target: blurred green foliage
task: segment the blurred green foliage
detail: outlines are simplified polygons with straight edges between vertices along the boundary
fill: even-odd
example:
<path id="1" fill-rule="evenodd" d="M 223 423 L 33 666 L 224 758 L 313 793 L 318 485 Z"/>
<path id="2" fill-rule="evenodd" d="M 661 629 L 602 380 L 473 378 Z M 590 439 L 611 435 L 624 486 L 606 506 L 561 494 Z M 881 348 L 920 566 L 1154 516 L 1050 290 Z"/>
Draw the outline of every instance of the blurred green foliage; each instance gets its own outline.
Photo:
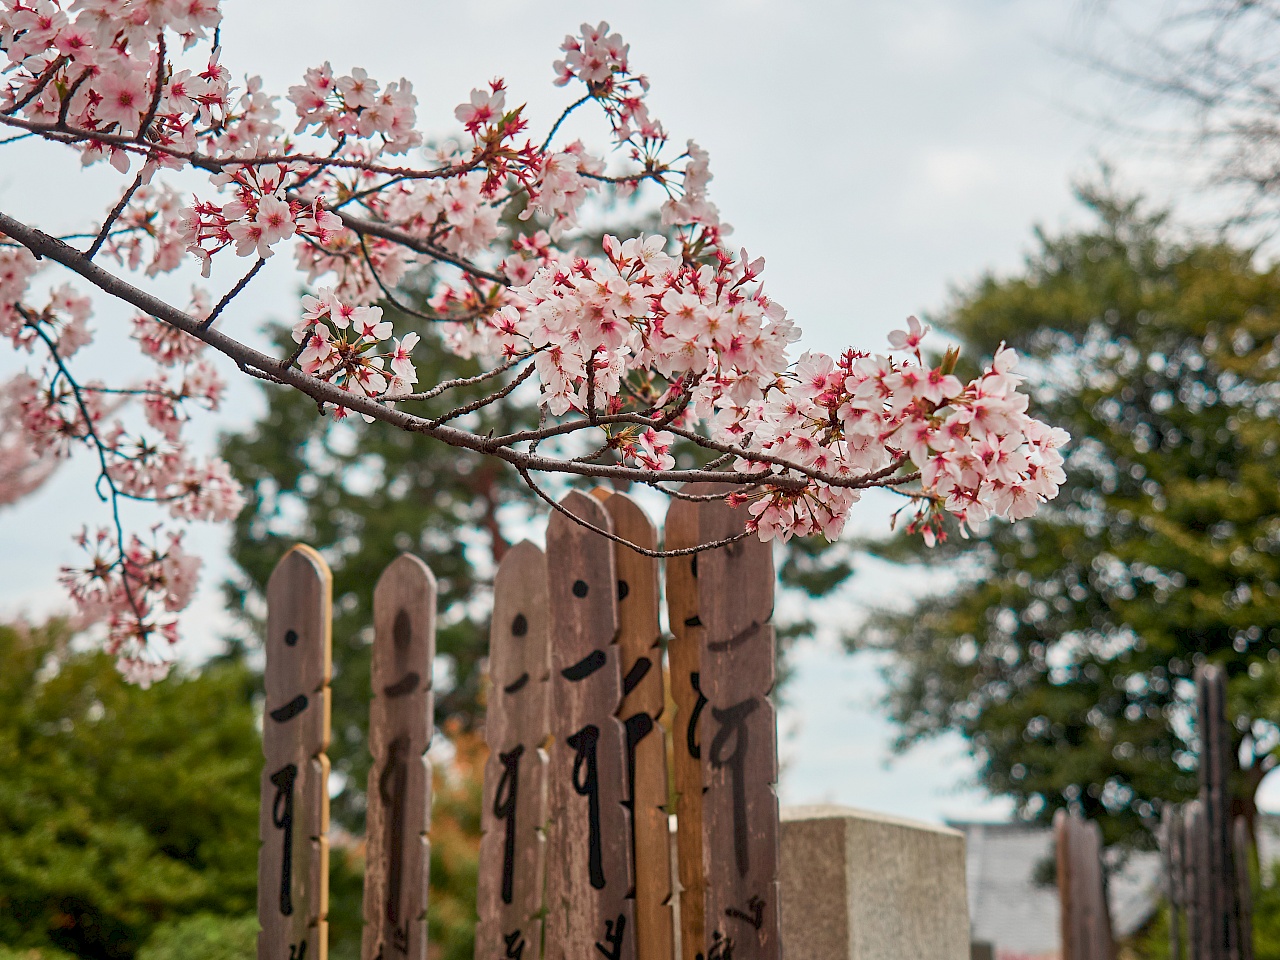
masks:
<path id="1" fill-rule="evenodd" d="M 253 703 L 259 680 L 241 662 L 212 662 L 198 676 L 175 676 L 146 690 L 124 684 L 109 656 L 72 650 L 66 629 L 55 624 L 39 629 L 0 626 L 0 842 L 0 943 L 20 951 L 38 948 L 50 960 L 61 950 L 79 957 L 124 960 L 133 956 L 159 924 L 200 911 L 217 916 L 242 916 L 255 910 L 260 748 Z"/>
<path id="2" fill-rule="evenodd" d="M 137 960 L 248 960 L 255 957 L 258 929 L 257 916 L 228 917 L 205 913 L 201 913 L 183 919 L 165 922 L 156 928 L 146 943 L 137 954 Z"/>

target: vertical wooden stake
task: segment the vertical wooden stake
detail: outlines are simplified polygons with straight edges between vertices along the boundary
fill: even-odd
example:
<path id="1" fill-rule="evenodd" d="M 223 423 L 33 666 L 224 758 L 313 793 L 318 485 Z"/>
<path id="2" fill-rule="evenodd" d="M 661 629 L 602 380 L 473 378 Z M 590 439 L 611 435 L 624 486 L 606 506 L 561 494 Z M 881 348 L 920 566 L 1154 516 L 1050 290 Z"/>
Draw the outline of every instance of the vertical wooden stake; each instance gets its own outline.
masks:
<path id="1" fill-rule="evenodd" d="M 1253 903 L 1250 866 L 1253 846 L 1248 827 L 1248 821 L 1242 816 L 1237 816 L 1234 821 L 1233 836 L 1235 863 L 1237 874 L 1237 921 L 1241 932 L 1240 939 L 1240 960 L 1254 960 L 1252 925 Z"/>
<path id="2" fill-rule="evenodd" d="M 364 878 L 362 960 L 425 960 L 427 953 L 428 838 L 431 792 L 431 768 L 426 756 L 433 729 L 432 669 L 435 652 L 436 580 L 422 560 L 404 553 L 389 565 L 378 580 L 373 597 L 374 631 L 371 670 L 373 698 L 370 705 L 369 748 L 373 759 L 367 789 L 366 869 Z"/>
<path id="3" fill-rule="evenodd" d="M 258 913 L 261 930 L 258 939 L 258 960 L 327 960 L 329 769 L 327 750 L 330 728 L 331 630 L 331 573 L 322 558 L 311 548 L 299 544 L 290 550 L 275 567 L 267 586 L 268 605 L 263 740 L 265 763 L 261 783 Z"/>
<path id="4" fill-rule="evenodd" d="M 699 727 L 706 700 L 701 691 L 701 658 L 702 624 L 699 613 L 695 554 L 665 558 L 667 606 L 672 639 L 668 646 L 668 665 L 672 697 L 677 707 L 674 715 L 672 776 L 676 795 L 677 833 L 677 870 L 680 887 L 681 960 L 696 960 L 704 950 L 706 882 L 703 848 L 702 817 L 703 790 L 702 749 Z M 692 548 L 699 543 L 698 517 L 699 505 L 693 502 L 672 499 L 664 523 L 664 550 Z M 700 486 L 686 485 L 681 492 L 696 493 L 706 492 Z"/>
<path id="5" fill-rule="evenodd" d="M 1169 936 L 1170 960 L 1182 960 L 1182 925 L 1185 900 L 1184 881 L 1185 870 L 1183 849 L 1184 837 L 1181 806 L 1166 802 L 1161 812 L 1160 845 L 1163 858 L 1164 886 L 1169 912 Z"/>
<path id="6" fill-rule="evenodd" d="M 550 661 L 546 560 L 541 549 L 526 540 L 510 548 L 499 566 L 494 585 L 494 610 L 490 630 L 489 681 L 485 734 L 490 753 L 485 769 L 477 905 L 476 960 L 539 960 L 541 955 L 545 843 L 543 832 L 547 817 L 546 754 L 542 748 L 550 730 L 548 705 Z"/>
<path id="7" fill-rule="evenodd" d="M 1227 713 L 1225 672 L 1218 665 L 1204 664 L 1196 669 L 1198 731 L 1200 739 L 1199 797 L 1202 835 L 1198 859 L 1201 871 L 1196 881 L 1200 902 L 1200 940 L 1198 960 L 1241 960 L 1246 954 L 1245 940 L 1251 937 L 1251 930 L 1242 925 L 1241 897 L 1235 860 L 1229 777 L 1235 767 L 1231 726 Z"/>
<path id="8" fill-rule="evenodd" d="M 1101 833 L 1098 825 L 1060 809 L 1054 816 L 1054 826 L 1058 889 L 1060 905 L 1060 923 L 1063 960 L 1114 960 L 1115 949 L 1103 877 Z"/>
<path id="9" fill-rule="evenodd" d="M 1183 850 L 1185 906 L 1187 929 L 1187 955 L 1190 960 L 1197 960 L 1203 936 L 1203 889 L 1205 882 L 1202 855 L 1205 846 L 1203 815 L 1201 801 L 1195 800 L 1182 805 L 1184 835 Z"/>
<path id="10" fill-rule="evenodd" d="M 637 960 L 673 960 L 674 942 L 669 825 L 666 807 L 669 799 L 664 729 L 660 723 L 665 706 L 659 612 L 658 560 L 614 543 L 617 584 L 619 626 L 618 647 L 624 695 L 620 715 L 626 731 L 628 756 L 628 792 L 632 812 Z M 625 495 L 600 489 L 594 492 L 610 516 L 615 534 L 649 550 L 657 549 L 657 531 L 638 504 Z"/>
<path id="11" fill-rule="evenodd" d="M 699 554 L 697 572 L 700 617 L 702 622 L 701 686 L 707 702 L 701 724 L 706 792 L 703 798 L 704 848 L 707 864 L 705 960 L 732 955 L 735 960 L 778 960 L 782 954 L 779 942 L 779 813 L 775 785 L 778 777 L 776 715 L 769 697 L 775 682 L 775 636 L 770 620 L 773 607 L 774 579 L 771 546 L 751 534 L 741 541 Z M 718 499 L 699 507 L 699 540 L 708 544 L 742 532 L 747 512 Z"/>
<path id="12" fill-rule="evenodd" d="M 550 809 L 547 836 L 547 907 L 545 956 L 550 960 L 635 960 L 633 877 L 630 851 L 631 823 L 625 806 L 627 770 L 624 728 L 616 716 L 623 695 L 615 637 L 617 633 L 616 576 L 612 543 L 558 512 L 552 513 L 547 530 L 547 569 L 552 644 L 551 701 L 552 742 L 548 772 Z M 567 511 L 601 529 L 610 529 L 609 515 L 595 499 L 573 491 L 560 502 Z"/>

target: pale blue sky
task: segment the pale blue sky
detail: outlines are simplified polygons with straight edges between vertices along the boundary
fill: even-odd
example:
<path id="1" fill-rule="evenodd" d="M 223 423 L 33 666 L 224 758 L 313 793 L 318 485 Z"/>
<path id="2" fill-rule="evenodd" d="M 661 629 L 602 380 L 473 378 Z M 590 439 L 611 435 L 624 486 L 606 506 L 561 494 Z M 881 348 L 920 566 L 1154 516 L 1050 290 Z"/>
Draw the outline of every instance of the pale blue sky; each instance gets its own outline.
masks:
<path id="1" fill-rule="evenodd" d="M 806 331 L 803 345 L 834 352 L 848 345 L 877 348 L 907 314 L 939 309 L 952 285 L 969 283 L 985 270 L 1016 270 L 1036 222 L 1054 229 L 1080 218 L 1070 197 L 1070 181 L 1096 171 L 1099 156 L 1116 163 L 1123 178 L 1158 192 L 1180 185 L 1167 164 L 1077 117 L 1105 109 L 1113 92 L 1060 50 L 1088 46 L 1093 23 L 1065 0 L 898 0 L 892 3 L 724 2 L 423 4 L 418 0 L 227 1 L 223 59 L 235 75 L 262 72 L 268 88 L 282 92 L 308 68 L 328 58 L 341 73 L 358 64 L 384 83 L 405 75 L 416 85 L 420 122 L 427 130 L 453 130 L 452 107 L 495 74 L 507 77 L 510 103 L 528 102 L 535 129 L 545 128 L 568 100 L 550 81 L 559 42 L 583 20 L 606 19 L 631 42 L 632 64 L 652 79 L 651 107 L 677 142 L 692 136 L 712 155 L 712 196 L 749 251 L 767 257 L 766 283 Z M 874 705 L 881 685 L 870 658 L 842 656 L 829 637 L 797 650 L 783 727 L 783 802 L 827 800 L 928 819 L 998 816 L 1006 807 L 965 786 L 973 768 L 959 741 L 933 744 L 888 764 L 889 728 Z M 0 560 L 0 614 L 47 612 L 60 602 L 55 569 L 73 557 L 69 536 L 82 523 L 104 520 L 92 494 L 92 468 L 83 461 L 64 470 L 39 496 L 0 514 L 6 548 Z M 80 172 L 77 163 L 42 144 L 8 151 L 0 171 L 0 209 L 52 229 L 81 229 L 80 209 L 97 218 L 112 200 L 116 176 L 102 169 Z M 274 259 L 223 323 L 242 334 L 296 310 L 296 281 L 285 255 Z M 226 622 L 216 586 L 229 569 L 222 535 L 202 531 L 195 540 L 209 562 L 187 628 L 194 649 L 207 649 Z M 867 603 L 906 594 L 914 587 L 883 567 L 861 573 L 848 595 L 819 612 L 827 623 L 855 622 Z M 234 378 L 222 427 L 247 424 L 260 406 L 257 389 Z M 869 498 L 851 526 L 866 531 L 885 528 L 888 502 Z M 109 307 L 99 316 L 104 338 L 121 334 L 126 313 Z M 165 281 L 159 289 L 176 295 L 188 281 Z M 98 355 L 113 360 L 124 353 L 104 344 Z M 207 444 L 215 432 L 212 422 L 200 432 Z"/>

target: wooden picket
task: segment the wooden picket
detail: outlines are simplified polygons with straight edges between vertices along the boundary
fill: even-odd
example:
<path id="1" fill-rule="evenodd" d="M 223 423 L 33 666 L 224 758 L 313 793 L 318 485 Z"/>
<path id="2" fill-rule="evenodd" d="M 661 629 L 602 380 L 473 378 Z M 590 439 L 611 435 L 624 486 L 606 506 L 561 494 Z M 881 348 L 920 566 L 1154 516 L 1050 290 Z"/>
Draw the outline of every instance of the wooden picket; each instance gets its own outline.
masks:
<path id="1" fill-rule="evenodd" d="M 547 813 L 546 753 L 541 747 L 549 735 L 550 645 L 546 563 L 543 551 L 526 540 L 510 548 L 499 566 L 494 585 L 494 610 L 490 629 L 489 682 L 485 734 L 490 753 L 485 767 L 477 899 L 478 919 L 475 953 L 477 960 L 518 957 L 522 960 L 538 960 L 541 956 L 545 840 L 543 834 Z"/>
<path id="2" fill-rule="evenodd" d="M 705 793 L 703 797 L 704 858 L 707 865 L 706 920 L 706 959 L 731 954 L 735 960 L 776 960 L 781 956 L 778 877 L 779 859 L 779 811 L 775 787 L 778 775 L 776 714 L 769 697 L 775 682 L 775 639 L 772 624 L 774 576 L 771 546 L 751 535 L 739 541 L 698 554 L 697 581 L 702 628 L 701 687 L 707 703 L 701 718 Z M 714 544 L 744 531 L 746 512 L 719 500 L 699 504 L 699 542 Z"/>
<path id="3" fill-rule="evenodd" d="M 625 731 L 617 716 L 623 696 L 616 638 L 618 629 L 616 571 L 611 542 L 557 511 L 550 518 L 547 533 L 547 573 L 552 643 L 551 662 L 552 739 L 548 772 L 550 809 L 547 832 L 545 955 L 549 960 L 573 960 L 598 954 L 608 960 L 635 960 L 635 936 L 630 818 L 624 802 L 628 799 Z M 560 501 L 564 510 L 602 530 L 611 528 L 609 515 L 595 499 L 574 491 Z"/>
<path id="4" fill-rule="evenodd" d="M 1226 708 L 1226 675 L 1217 665 L 1205 664 L 1196 669 L 1197 705 L 1197 730 L 1200 742 L 1198 799 L 1181 805 L 1165 805 L 1160 840 L 1164 857 L 1165 885 L 1170 907 L 1170 957 L 1181 960 L 1185 942 L 1185 955 L 1196 960 L 1252 960 L 1253 954 L 1249 861 L 1252 846 L 1245 821 L 1231 816 L 1230 777 L 1234 765 L 1231 727 Z"/>
<path id="5" fill-rule="evenodd" d="M 265 684 L 266 701 L 263 731 L 264 768 L 261 780 L 258 911 L 261 930 L 258 939 L 258 960 L 325 960 L 327 953 L 329 794 L 327 750 L 330 730 L 331 628 L 331 574 L 323 559 L 313 549 L 299 544 L 280 560 L 268 581 Z"/>
<path id="6" fill-rule="evenodd" d="M 681 960 L 699 960 L 705 950 L 705 916 L 706 876 L 704 868 L 702 823 L 703 777 L 699 720 L 706 703 L 700 688 L 702 623 L 699 614 L 695 553 L 666 558 L 665 564 L 668 617 L 672 636 L 668 646 L 668 670 L 672 697 L 676 707 L 672 730 L 673 740 L 672 776 L 676 797 L 677 833 L 677 873 L 680 886 L 680 926 Z M 677 498 L 669 505 L 664 524 L 664 547 L 669 550 L 687 549 L 698 545 L 698 504 Z M 684 491 L 695 495 L 699 490 L 686 484 Z"/>
<path id="7" fill-rule="evenodd" d="M 666 807 L 669 802 L 665 736 L 661 721 L 665 705 L 661 647 L 658 561 L 626 546 L 615 544 L 619 630 L 617 642 L 624 693 L 620 714 L 625 729 L 628 754 L 628 794 L 632 813 L 637 960 L 673 960 L 674 941 L 669 828 Z M 614 534 L 650 551 L 657 546 L 657 532 L 638 504 L 624 494 L 598 490 L 594 492 L 611 518 Z"/>
<path id="8" fill-rule="evenodd" d="M 1054 816 L 1054 828 L 1062 951 L 1062 960 L 1114 960 L 1116 955 L 1103 875 L 1101 832 L 1097 824 L 1060 809 Z"/>
<path id="9" fill-rule="evenodd" d="M 431 768 L 426 756 L 433 728 L 432 667 L 435 655 L 436 580 L 422 560 L 406 554 L 393 561 L 380 576 L 373 596 L 374 634 L 371 668 L 372 697 L 368 741 L 373 761 L 368 778 L 366 863 L 363 896 L 362 960 L 402 957 L 408 960 L 425 960 L 427 953 L 427 910 Z"/>
<path id="10" fill-rule="evenodd" d="M 672 636 L 663 670 L 659 562 L 556 511 L 549 520 L 546 553 L 526 541 L 509 550 L 496 574 L 485 735 L 490 752 L 485 768 L 478 884 L 477 960 L 676 960 L 711 960 L 779 958 L 777 757 L 776 718 L 769 697 L 774 682 L 773 571 L 770 548 L 753 538 L 664 561 Z M 328 569 L 315 551 L 299 545 L 280 561 L 269 585 L 259 904 L 259 960 L 324 960 L 327 952 L 328 766 L 331 589 Z M 426 960 L 431 772 L 426 756 L 432 729 L 435 581 L 426 563 L 405 554 L 388 566 L 375 588 L 366 859 L 362 960 Z M 566 513 L 646 549 L 657 547 L 657 531 L 636 502 L 623 494 L 600 490 L 592 498 L 573 491 L 560 504 Z M 730 537 L 743 530 L 744 514 L 721 501 L 676 500 L 666 516 L 663 545 L 676 550 Z M 676 936 L 669 819 L 674 787 L 681 931 Z M 671 768 L 668 772 L 664 722 L 674 723 Z M 675 717 L 664 717 L 668 676 Z M 694 485 L 689 494 L 715 493 L 710 485 Z"/>

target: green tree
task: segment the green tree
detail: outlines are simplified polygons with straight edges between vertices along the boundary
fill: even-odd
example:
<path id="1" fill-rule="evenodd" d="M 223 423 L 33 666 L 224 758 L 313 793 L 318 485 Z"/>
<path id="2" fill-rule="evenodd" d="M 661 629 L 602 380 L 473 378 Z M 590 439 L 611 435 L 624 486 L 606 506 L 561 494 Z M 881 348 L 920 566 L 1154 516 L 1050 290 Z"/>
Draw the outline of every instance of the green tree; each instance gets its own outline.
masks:
<path id="1" fill-rule="evenodd" d="M 1043 818 L 1068 805 L 1101 822 L 1108 840 L 1146 845 L 1158 800 L 1185 800 L 1197 789 L 1191 678 L 1196 664 L 1207 659 L 1226 667 L 1229 708 L 1244 761 L 1235 786 L 1238 811 L 1253 816 L 1255 789 L 1276 760 L 1280 598 L 1280 272 L 1257 267 L 1253 253 L 1221 243 L 1178 241 L 1165 217 L 1103 191 L 1083 190 L 1080 196 L 1097 218 L 1096 227 L 1055 237 L 1037 233 L 1037 248 L 1017 277 L 987 277 L 962 295 L 936 323 L 959 341 L 965 358 L 990 357 L 1002 340 L 1024 352 L 1037 414 L 1074 435 L 1062 495 L 1031 521 L 992 525 L 970 540 L 956 539 L 930 553 L 902 537 L 873 546 L 890 560 L 931 564 L 949 584 L 902 609 L 879 611 L 856 643 L 892 650 L 888 705 L 901 730 L 899 747 L 951 730 L 967 739 L 980 763 L 980 782 L 995 794 L 1012 797 L 1023 815 Z"/>
<path id="2" fill-rule="evenodd" d="M 74 651 L 64 628 L 53 625 L 39 630 L 0 625 L 0 809 L 0 944 L 54 959 L 60 950 L 79 957 L 124 960 L 133 956 L 158 924 L 200 911 L 220 917 L 241 917 L 255 911 L 260 742 L 255 723 L 256 677 L 236 661 L 214 661 L 197 676 L 175 676 L 146 690 L 125 684 L 108 656 Z"/>

